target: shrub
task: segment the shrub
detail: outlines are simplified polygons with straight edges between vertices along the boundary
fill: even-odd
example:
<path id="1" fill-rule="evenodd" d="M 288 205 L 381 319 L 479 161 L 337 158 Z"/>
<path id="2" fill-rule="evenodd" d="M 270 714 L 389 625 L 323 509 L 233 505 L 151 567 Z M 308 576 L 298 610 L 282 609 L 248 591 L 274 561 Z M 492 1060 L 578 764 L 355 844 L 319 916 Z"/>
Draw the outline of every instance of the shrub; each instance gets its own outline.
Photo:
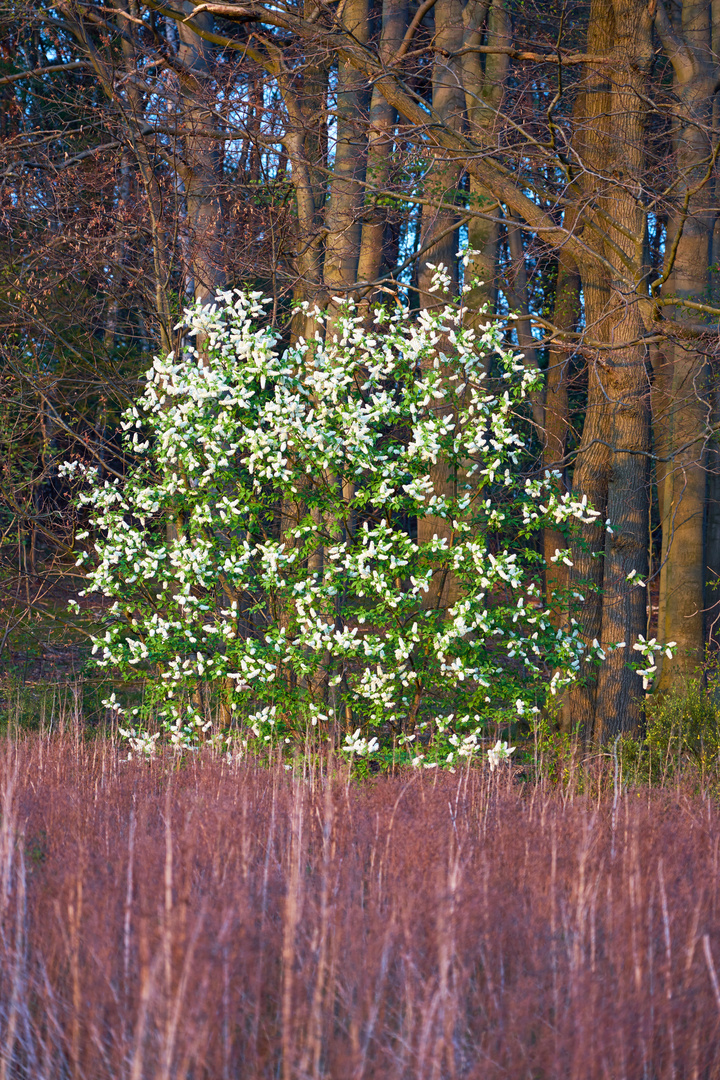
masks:
<path id="1" fill-rule="evenodd" d="M 652 768 L 670 771 L 689 760 L 704 769 L 717 762 L 720 751 L 720 672 L 715 664 L 703 679 L 702 672 L 693 677 L 677 681 L 668 692 L 650 699 L 647 708 L 647 731 L 645 745 L 650 755 Z"/>
<path id="2" fill-rule="evenodd" d="M 474 753 L 484 723 L 510 722 L 537 712 L 546 697 L 578 678 L 587 651 L 575 627 L 556 632 L 542 602 L 542 564 L 535 538 L 544 525 L 594 520 L 597 512 L 553 491 L 553 476 L 526 480 L 522 470 L 524 447 L 519 411 L 534 377 L 504 344 L 500 326 L 489 324 L 478 334 L 463 325 L 462 311 L 449 307 L 413 318 L 404 308 L 377 311 L 369 331 L 350 303 L 321 335 L 325 317 L 316 310 L 317 335 L 283 350 L 265 315 L 260 293 L 225 293 L 222 304 L 186 311 L 188 336 L 200 335 L 203 349 L 155 360 L 141 398 L 124 414 L 125 445 L 136 461 L 122 482 L 102 479 L 90 468 L 81 502 L 90 512 L 87 588 L 113 600 L 101 634 L 95 637 L 96 664 L 149 680 L 145 708 L 161 711 L 173 742 L 191 741 L 209 728 L 208 702 L 212 693 L 228 718 L 243 718 L 244 735 L 268 742 L 287 740 L 298 731 L 344 727 L 348 751 L 365 754 L 378 747 L 361 733 L 373 729 L 419 762 L 424 755 L 447 762 Z M 432 582 L 453 581 L 457 597 L 448 608 L 433 600 Z M 413 525 L 428 518 L 439 527 L 429 541 L 417 542 Z M 433 730 L 432 749 L 408 748 L 424 726 Z M 145 750 L 152 746 L 137 729 L 127 729 Z M 447 470 L 448 482 L 436 481 L 439 461 Z"/>

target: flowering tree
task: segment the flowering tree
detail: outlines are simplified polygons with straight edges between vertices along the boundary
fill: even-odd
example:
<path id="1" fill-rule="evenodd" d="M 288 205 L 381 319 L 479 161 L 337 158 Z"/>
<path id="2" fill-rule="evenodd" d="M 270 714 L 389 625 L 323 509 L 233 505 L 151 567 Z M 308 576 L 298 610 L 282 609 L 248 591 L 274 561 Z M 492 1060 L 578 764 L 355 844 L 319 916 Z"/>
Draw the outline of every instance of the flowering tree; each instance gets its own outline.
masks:
<path id="1" fill-rule="evenodd" d="M 154 360 L 143 396 L 125 413 L 124 438 L 136 462 L 123 481 L 102 480 L 89 468 L 80 502 L 89 508 L 91 544 L 79 561 L 88 564 L 87 590 L 112 599 L 103 633 L 94 643 L 95 663 L 148 681 L 147 707 L 163 715 L 172 742 L 194 740 L 210 727 L 210 704 L 215 701 L 227 729 L 260 740 L 286 739 L 309 728 L 346 733 L 346 749 L 361 754 L 376 752 L 390 739 L 417 760 L 473 754 L 485 722 L 509 721 L 537 711 L 545 699 L 579 678 L 583 658 L 593 659 L 575 627 L 557 632 L 541 600 L 542 563 L 533 535 L 550 521 L 562 527 L 598 516 L 588 505 L 558 494 L 552 477 L 523 479 L 519 409 L 535 379 L 506 346 L 495 324 L 477 331 L 464 326 L 462 308 L 412 314 L 400 306 L 376 312 L 371 330 L 350 303 L 327 324 L 321 311 L 306 312 L 318 328 L 315 338 L 282 350 L 277 332 L 268 326 L 260 293 L 224 293 L 222 303 L 186 311 L 188 336 L 201 336 L 202 350 Z M 418 544 L 414 525 L 427 515 L 449 523 L 449 535 Z M 431 466 L 442 458 L 451 476 L 439 495 L 431 478 Z M 453 582 L 451 606 L 435 601 L 437 580 Z M 128 730 L 138 745 L 150 745 L 137 727 Z"/>

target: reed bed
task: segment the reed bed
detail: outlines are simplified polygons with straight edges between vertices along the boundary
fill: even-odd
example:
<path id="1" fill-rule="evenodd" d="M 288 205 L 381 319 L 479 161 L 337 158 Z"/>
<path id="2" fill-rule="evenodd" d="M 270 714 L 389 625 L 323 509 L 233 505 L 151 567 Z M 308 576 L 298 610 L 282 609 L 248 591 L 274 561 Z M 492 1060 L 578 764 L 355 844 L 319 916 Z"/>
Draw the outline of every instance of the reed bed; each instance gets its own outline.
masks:
<path id="1" fill-rule="evenodd" d="M 0 1078 L 98 1080 L 204 1078 L 376 1080 L 708 1078 L 720 1075 L 720 812 L 712 798 L 675 789 L 620 790 L 601 775 L 584 777 L 583 792 L 520 782 L 513 770 L 415 773 L 358 782 L 333 761 L 301 762 L 292 771 L 202 757 L 188 762 L 127 762 L 109 743 L 38 737 L 0 747 Z"/>

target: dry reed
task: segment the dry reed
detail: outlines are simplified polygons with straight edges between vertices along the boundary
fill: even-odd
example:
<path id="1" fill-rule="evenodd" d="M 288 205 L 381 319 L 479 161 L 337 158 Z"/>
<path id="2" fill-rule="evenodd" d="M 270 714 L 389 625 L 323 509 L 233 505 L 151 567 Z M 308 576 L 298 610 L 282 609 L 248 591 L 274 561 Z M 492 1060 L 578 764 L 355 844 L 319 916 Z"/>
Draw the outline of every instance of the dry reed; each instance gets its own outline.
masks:
<path id="1" fill-rule="evenodd" d="M 2 744 L 0 756 L 0 1080 L 270 1079 L 410 1080 L 710 1078 L 720 1074 L 720 815 L 713 799 L 665 789 L 570 795 L 477 769 L 451 775 L 426 772 L 358 784 L 322 762 L 287 771 L 201 758 L 182 765 L 126 763 L 108 743 L 36 738 Z"/>

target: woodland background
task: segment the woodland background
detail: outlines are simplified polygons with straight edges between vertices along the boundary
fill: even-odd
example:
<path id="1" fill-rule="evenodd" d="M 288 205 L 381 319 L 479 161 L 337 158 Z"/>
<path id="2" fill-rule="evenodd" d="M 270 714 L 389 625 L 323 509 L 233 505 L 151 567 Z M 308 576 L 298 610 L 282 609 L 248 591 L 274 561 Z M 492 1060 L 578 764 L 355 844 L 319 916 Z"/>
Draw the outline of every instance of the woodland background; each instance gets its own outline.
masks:
<path id="1" fill-rule="evenodd" d="M 399 296 L 417 310 L 439 303 L 429 289 L 435 263 L 446 264 L 456 293 L 472 275 L 484 281 L 466 296 L 471 319 L 507 318 L 507 335 L 546 379 L 528 407 L 530 474 L 559 470 L 558 484 L 589 500 L 603 515 L 574 548 L 572 569 L 548 561 L 547 601 L 576 579 L 591 583 L 589 597 L 576 613 L 587 641 L 628 643 L 611 654 L 597 678 L 571 692 L 563 721 L 599 740 L 638 728 L 642 706 L 631 646 L 640 634 L 679 644 L 656 674 L 660 691 L 701 666 L 716 647 L 720 612 L 720 389 L 717 378 L 720 240 L 720 1 L 603 0 L 557 3 L 485 0 L 356 0 L 218 4 L 2 0 L 0 22 L 0 667 L 31 679 L 73 668 L 82 651 L 82 619 L 70 626 L 65 601 L 81 585 L 73 570 L 74 520 L 57 466 L 65 457 L 82 457 L 111 476 L 124 473 L 117 423 L 153 353 L 176 347 L 178 315 L 191 298 L 210 301 L 219 290 L 246 282 L 273 297 L 272 318 L 289 339 L 304 331 L 292 301 L 330 305 L 352 296 L 370 316 L 373 304 Z M 564 541 L 548 529 L 542 541 L 548 560 Z M 464 241 L 476 252 L 465 269 L 455 255 Z M 558 625 L 569 615 L 556 599 Z"/>

